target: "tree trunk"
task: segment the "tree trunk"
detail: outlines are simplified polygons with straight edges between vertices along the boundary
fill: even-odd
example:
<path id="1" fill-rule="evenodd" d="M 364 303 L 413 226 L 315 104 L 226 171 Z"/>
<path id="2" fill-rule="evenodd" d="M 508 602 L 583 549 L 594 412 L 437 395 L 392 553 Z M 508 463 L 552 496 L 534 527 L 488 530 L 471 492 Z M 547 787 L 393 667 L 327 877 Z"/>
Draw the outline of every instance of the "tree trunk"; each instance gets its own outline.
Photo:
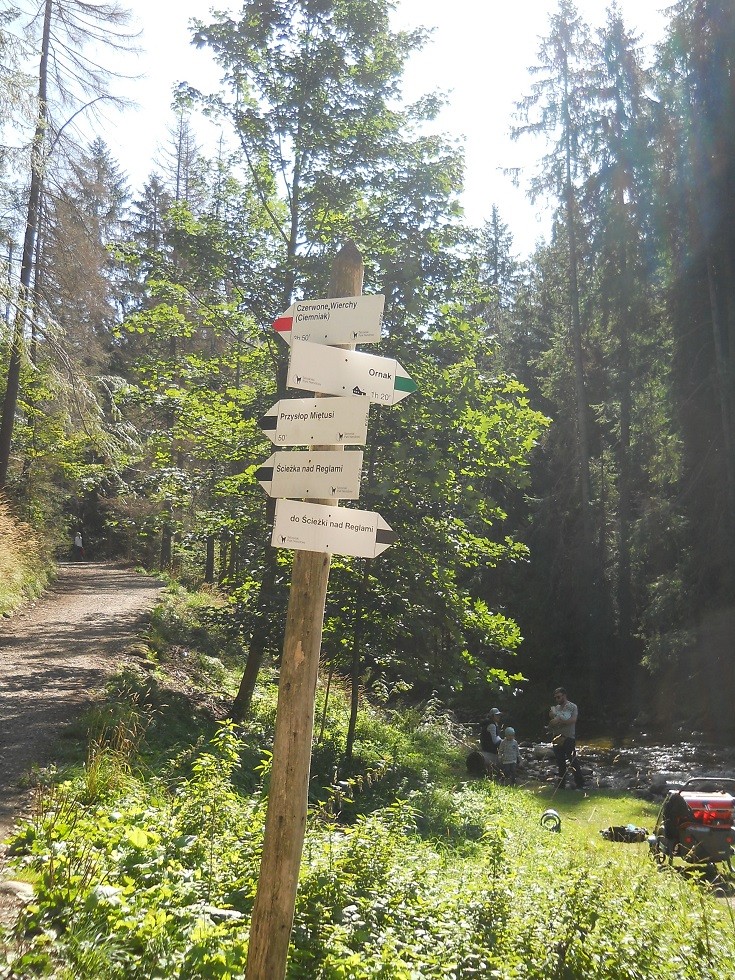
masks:
<path id="1" fill-rule="evenodd" d="M 30 300 L 30 288 L 44 172 L 44 145 L 46 140 L 48 119 L 47 82 L 51 24 L 52 0 L 45 0 L 38 92 L 37 121 L 31 148 L 31 176 L 20 275 L 20 284 L 5 392 L 0 420 L 0 490 L 6 486 L 15 416 L 19 392 L 23 345 Z"/>
<path id="2" fill-rule="evenodd" d="M 235 721 L 241 721 L 248 715 L 260 668 L 262 664 L 269 640 L 272 640 L 274 601 L 274 597 L 278 567 L 274 549 L 268 549 L 259 591 L 256 611 L 254 615 L 245 668 L 238 691 L 230 712 L 230 717 Z M 268 522 L 272 522 L 275 508 L 268 506 Z"/>
<path id="3" fill-rule="evenodd" d="M 161 541 L 159 566 L 162 571 L 167 571 L 171 569 L 172 559 L 172 540 L 173 536 L 172 527 L 172 513 L 170 504 L 166 504 L 162 514 Z"/>
<path id="4" fill-rule="evenodd" d="M 360 580 L 360 584 L 356 592 L 353 625 L 351 675 L 351 702 L 344 758 L 348 763 L 352 760 L 359 706 L 359 692 L 362 658 L 362 627 L 364 612 L 364 604 L 363 599 L 368 577 L 368 568 L 367 559 L 363 559 L 363 573 Z"/>
<path id="5" fill-rule="evenodd" d="M 732 410 L 733 398 L 731 389 L 732 383 L 732 373 L 730 367 L 730 360 L 732 356 L 728 351 L 728 331 L 727 314 L 722 310 L 727 304 L 722 294 L 724 290 L 717 272 L 715 259 L 710 248 L 707 258 L 707 272 L 717 376 L 726 485 L 727 515 L 727 536 L 732 537 L 733 526 L 735 525 L 735 458 L 733 454 Z"/>
<path id="6" fill-rule="evenodd" d="M 205 559 L 204 582 L 213 584 L 215 576 L 215 535 L 209 534 L 206 539 L 206 554 Z"/>
<path id="7" fill-rule="evenodd" d="M 362 627 L 369 570 L 367 560 L 363 559 L 363 571 L 355 597 L 355 611 L 353 619 L 353 631 L 351 677 L 351 703 L 344 759 L 348 763 L 352 760 L 359 706 L 359 690 L 362 661 Z M 377 448 L 379 443 L 381 416 L 380 406 L 376 406 L 365 485 L 366 492 L 370 492 L 374 479 Z"/>
<path id="8" fill-rule="evenodd" d="M 631 426 L 632 404 L 630 341 L 632 316 L 629 298 L 629 266 L 623 245 L 619 266 L 619 278 L 622 288 L 619 294 L 618 320 L 619 324 L 619 366 L 618 370 L 620 407 L 618 455 L 618 559 L 617 582 L 618 626 L 618 664 L 616 692 L 611 692 L 618 706 L 628 704 L 628 712 L 615 712 L 619 716 L 617 737 L 621 739 L 637 708 L 633 694 L 636 665 L 635 660 L 633 629 L 633 607 L 631 565 L 631 533 L 632 511 L 631 470 Z"/>
<path id="9" fill-rule="evenodd" d="M 218 580 L 221 584 L 226 577 L 228 546 L 228 540 L 226 536 L 226 532 L 223 532 L 220 537 L 219 542 L 219 548 L 218 563 L 219 567 Z"/>
<path id="10" fill-rule="evenodd" d="M 273 599 L 279 566 L 275 549 L 268 547 L 264 557 L 264 566 L 245 668 L 241 682 L 230 713 L 231 719 L 241 721 L 248 715 L 258 676 L 272 632 Z M 286 260 L 286 276 L 281 303 L 283 311 L 291 305 L 296 279 L 296 253 L 297 227 L 296 223 L 299 181 L 297 168 L 294 178 L 292 205 L 291 233 L 288 242 Z M 288 357 L 284 352 L 276 357 L 276 393 L 279 400 L 287 394 Z M 274 518 L 275 502 L 270 499 L 266 503 L 268 524 L 272 524 Z"/>
<path id="11" fill-rule="evenodd" d="M 565 184 L 566 221 L 569 255 L 569 293 L 571 313 L 571 334 L 574 357 L 574 369 L 577 429 L 578 472 L 584 543 L 590 556 L 593 549 L 593 539 L 590 509 L 591 493 L 589 436 L 588 431 L 588 409 L 585 380 L 580 303 L 574 186 L 572 181 L 571 124 L 568 111 L 568 74 L 565 70 L 564 82 L 565 94 Z"/>

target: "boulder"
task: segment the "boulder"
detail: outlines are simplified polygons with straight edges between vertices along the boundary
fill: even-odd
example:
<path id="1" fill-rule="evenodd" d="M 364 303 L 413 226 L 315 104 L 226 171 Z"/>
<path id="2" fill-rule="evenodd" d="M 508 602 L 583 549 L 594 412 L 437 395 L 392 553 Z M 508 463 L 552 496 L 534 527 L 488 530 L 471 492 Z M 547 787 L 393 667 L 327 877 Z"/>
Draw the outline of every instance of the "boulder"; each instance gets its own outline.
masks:
<path id="1" fill-rule="evenodd" d="M 678 772 L 658 771 L 652 774 L 650 785 L 652 791 L 657 792 L 665 792 L 671 788 L 679 788 L 686 778 L 685 774 Z"/>
<path id="2" fill-rule="evenodd" d="M 500 763 L 497 755 L 476 749 L 470 752 L 466 759 L 466 765 L 468 773 L 472 775 L 481 775 L 494 773 L 500 771 Z"/>

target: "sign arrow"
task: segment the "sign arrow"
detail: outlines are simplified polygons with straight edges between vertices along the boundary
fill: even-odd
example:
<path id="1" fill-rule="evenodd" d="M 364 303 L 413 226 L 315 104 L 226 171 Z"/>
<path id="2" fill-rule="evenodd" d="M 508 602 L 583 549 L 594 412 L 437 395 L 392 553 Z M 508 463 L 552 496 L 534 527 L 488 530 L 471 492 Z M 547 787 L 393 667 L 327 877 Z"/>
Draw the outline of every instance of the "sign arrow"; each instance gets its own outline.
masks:
<path id="1" fill-rule="evenodd" d="M 397 360 L 361 352 L 344 350 L 293 339 L 286 383 L 291 387 L 334 395 L 364 397 L 371 402 L 393 405 L 415 390 L 417 386 Z"/>
<path id="2" fill-rule="evenodd" d="M 280 499 L 276 503 L 274 524 L 271 542 L 272 546 L 280 548 L 372 558 L 377 556 L 397 540 L 397 536 L 378 513 L 343 507 L 335 507 L 300 501 Z"/>
<path id="3" fill-rule="evenodd" d="M 255 477 L 271 497 L 278 497 L 355 499 L 359 497 L 363 457 L 362 451 L 329 451 L 301 451 L 282 452 L 271 455 L 255 472 Z"/>
<path id="4" fill-rule="evenodd" d="M 371 343 L 380 341 L 385 296 L 381 295 L 361 295 L 350 297 L 296 301 L 272 323 L 274 329 L 289 345 L 293 339 L 301 339 L 317 344 L 348 344 Z"/>
<path id="5" fill-rule="evenodd" d="M 260 427 L 273 443 L 280 446 L 313 445 L 365 445 L 367 437 L 369 402 L 352 397 L 333 397 L 335 398 L 289 399 L 278 401 L 259 421 Z"/>

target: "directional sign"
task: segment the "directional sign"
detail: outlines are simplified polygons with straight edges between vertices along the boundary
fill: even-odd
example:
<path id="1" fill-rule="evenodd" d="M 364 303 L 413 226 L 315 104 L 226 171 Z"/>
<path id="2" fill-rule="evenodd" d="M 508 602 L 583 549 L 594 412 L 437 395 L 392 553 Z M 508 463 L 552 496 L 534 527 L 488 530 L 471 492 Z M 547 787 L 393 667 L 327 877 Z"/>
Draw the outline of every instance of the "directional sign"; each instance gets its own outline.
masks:
<path id="1" fill-rule="evenodd" d="M 274 524 L 271 545 L 280 548 L 347 555 L 369 558 L 376 557 L 397 539 L 396 535 L 378 513 L 343 507 L 334 507 L 280 498 L 276 503 Z"/>
<path id="2" fill-rule="evenodd" d="M 363 456 L 362 451 L 348 451 L 333 450 L 312 452 L 304 451 L 293 451 L 272 454 L 255 472 L 255 476 L 270 496 L 279 497 L 357 499 L 359 495 Z"/>
<path id="3" fill-rule="evenodd" d="M 344 350 L 293 339 L 287 379 L 288 385 L 295 388 L 337 395 L 365 397 L 372 402 L 392 405 L 416 390 L 417 386 L 396 360 L 361 352 Z"/>
<path id="4" fill-rule="evenodd" d="M 382 319 L 385 297 L 381 295 L 362 295 L 351 297 L 297 301 L 284 313 L 273 322 L 273 329 L 289 343 L 296 338 L 318 344 L 352 344 L 376 342 L 380 340 Z"/>
<path id="5" fill-rule="evenodd" d="M 260 427 L 273 443 L 280 446 L 313 445 L 366 445 L 370 402 L 352 397 L 333 397 L 335 398 L 290 399 L 277 402 L 259 421 Z"/>

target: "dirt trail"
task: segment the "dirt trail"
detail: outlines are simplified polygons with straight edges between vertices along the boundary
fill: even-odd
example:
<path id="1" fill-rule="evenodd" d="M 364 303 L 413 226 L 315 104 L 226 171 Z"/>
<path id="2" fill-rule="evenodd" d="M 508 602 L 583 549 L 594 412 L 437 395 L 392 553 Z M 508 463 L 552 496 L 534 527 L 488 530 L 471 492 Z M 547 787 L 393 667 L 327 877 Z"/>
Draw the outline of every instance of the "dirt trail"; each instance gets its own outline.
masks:
<path id="1" fill-rule="evenodd" d="M 56 583 L 33 605 L 10 620 L 0 620 L 0 840 L 5 837 L 26 805 L 27 797 L 18 782 L 34 765 L 42 765 L 53 760 L 55 744 L 64 725 L 75 718 L 113 672 L 123 650 L 139 635 L 147 613 L 154 606 L 162 588 L 161 583 L 117 564 L 90 563 L 62 563 Z"/>

